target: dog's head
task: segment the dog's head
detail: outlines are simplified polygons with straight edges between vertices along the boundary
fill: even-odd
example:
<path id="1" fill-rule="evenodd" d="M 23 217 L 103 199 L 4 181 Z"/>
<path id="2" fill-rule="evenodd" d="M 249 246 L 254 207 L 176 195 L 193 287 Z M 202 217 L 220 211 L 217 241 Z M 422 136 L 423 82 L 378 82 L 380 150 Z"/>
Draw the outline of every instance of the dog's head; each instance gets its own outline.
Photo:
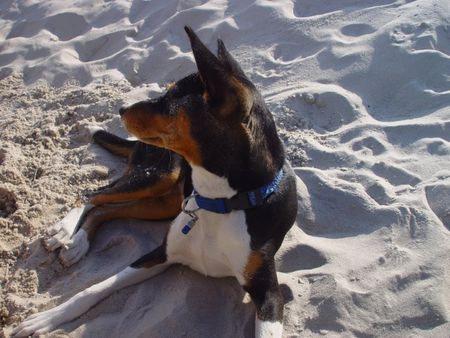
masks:
<path id="1" fill-rule="evenodd" d="M 190 27 L 185 26 L 199 72 L 188 76 L 171 85 L 165 94 L 158 98 L 140 102 L 119 110 L 127 130 L 143 142 L 170 149 L 180 154 L 191 164 L 203 167 L 222 176 L 227 176 L 228 169 L 238 163 L 242 166 L 255 162 L 260 166 L 267 165 L 273 167 L 273 173 L 284 159 L 283 152 L 272 117 L 255 87 L 246 76 L 239 65 L 226 49 L 222 41 L 218 40 L 218 56 L 214 55 L 199 39 Z M 275 157 L 282 157 L 281 161 L 273 159 Z"/>

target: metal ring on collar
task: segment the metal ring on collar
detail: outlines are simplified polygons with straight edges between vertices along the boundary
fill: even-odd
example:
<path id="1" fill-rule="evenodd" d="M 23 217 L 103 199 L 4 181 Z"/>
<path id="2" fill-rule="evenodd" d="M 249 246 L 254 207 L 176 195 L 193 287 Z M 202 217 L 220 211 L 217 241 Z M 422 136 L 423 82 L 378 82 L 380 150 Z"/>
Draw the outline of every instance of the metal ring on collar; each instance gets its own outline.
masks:
<path id="1" fill-rule="evenodd" d="M 189 200 L 194 198 L 195 200 L 196 195 L 197 194 L 193 193 L 192 194 L 185 198 L 182 203 L 182 211 L 188 214 L 190 214 L 194 213 L 200 209 L 198 206 L 196 209 L 188 210 L 186 208 L 189 201 Z"/>

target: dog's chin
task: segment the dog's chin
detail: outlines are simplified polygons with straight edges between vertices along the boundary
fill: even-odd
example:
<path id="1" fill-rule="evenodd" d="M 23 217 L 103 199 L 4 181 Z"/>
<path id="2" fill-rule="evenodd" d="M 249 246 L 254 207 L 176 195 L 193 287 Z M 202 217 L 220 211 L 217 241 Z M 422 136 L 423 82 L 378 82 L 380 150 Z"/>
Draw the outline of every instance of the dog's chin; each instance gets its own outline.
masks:
<path id="1" fill-rule="evenodd" d="M 142 141 L 144 143 L 157 146 L 161 146 L 163 143 L 163 139 L 161 137 L 155 136 L 156 137 L 151 137 L 139 138 L 141 142 Z"/>

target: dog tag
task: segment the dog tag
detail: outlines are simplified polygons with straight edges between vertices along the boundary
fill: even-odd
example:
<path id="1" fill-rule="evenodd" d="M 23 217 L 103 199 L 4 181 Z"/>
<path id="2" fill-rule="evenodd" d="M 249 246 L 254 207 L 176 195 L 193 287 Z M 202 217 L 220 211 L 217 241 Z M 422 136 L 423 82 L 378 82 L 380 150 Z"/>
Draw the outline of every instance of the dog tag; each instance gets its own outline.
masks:
<path id="1" fill-rule="evenodd" d="M 195 224 L 198 219 L 198 217 L 194 214 L 193 213 L 188 215 L 193 218 L 186 224 L 184 226 L 182 229 L 182 233 L 186 235 L 188 234 Z"/>
<path id="2" fill-rule="evenodd" d="M 199 217 L 194 213 L 200 209 L 198 208 L 190 210 L 186 208 L 189 200 L 195 198 L 195 193 L 194 193 L 184 199 L 182 205 L 182 211 L 186 214 L 191 217 L 191 220 L 187 221 L 189 222 L 183 226 L 182 230 L 181 230 L 183 234 L 187 235 L 193 227 L 197 221 Z"/>

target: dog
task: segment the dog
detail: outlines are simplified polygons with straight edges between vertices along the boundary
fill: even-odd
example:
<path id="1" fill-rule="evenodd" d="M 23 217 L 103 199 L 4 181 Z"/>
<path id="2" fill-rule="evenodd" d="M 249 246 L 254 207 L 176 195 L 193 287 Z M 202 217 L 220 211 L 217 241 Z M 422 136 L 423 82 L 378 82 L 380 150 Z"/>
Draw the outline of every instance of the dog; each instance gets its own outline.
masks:
<path id="1" fill-rule="evenodd" d="M 154 192 L 156 187 L 165 186 L 156 193 L 129 203 L 152 202 L 162 196 L 160 192 L 165 190 L 168 194 L 144 216 L 118 211 L 119 217 L 169 218 L 181 203 L 181 211 L 172 222 L 162 244 L 113 276 L 80 292 L 65 302 L 49 310 L 32 315 L 14 330 L 15 337 L 44 333 L 79 316 L 107 296 L 117 290 L 157 275 L 174 263 L 183 264 L 207 276 L 218 277 L 234 276 L 251 298 L 256 308 L 255 337 L 282 337 L 283 302 L 277 279 L 274 256 L 295 220 L 297 212 L 297 201 L 295 175 L 286 159 L 283 145 L 277 133 L 273 118 L 261 95 L 219 38 L 217 57 L 204 45 L 190 27 L 186 26 L 185 30 L 188 36 L 198 71 L 178 81 L 159 98 L 139 102 L 119 110 L 123 124 L 140 142 L 135 144 L 144 149 L 136 156 L 145 156 L 147 144 L 154 151 L 163 153 L 167 149 L 179 155 L 159 179 L 144 185 Z M 119 181 L 92 198 L 93 202 L 117 201 L 117 193 L 121 191 Z M 91 238 L 89 212 L 73 237 L 78 239 L 75 243 L 87 243 L 86 237 Z M 104 144 L 114 152 L 129 156 L 131 146 L 128 141 L 117 139 Z M 112 135 L 96 132 L 94 138 L 111 140 Z M 173 209 L 158 214 L 167 204 Z M 113 205 L 104 204 L 91 209 L 106 207 L 114 209 Z M 185 197 L 191 183 L 192 193 Z M 74 259 L 68 259 L 68 263 L 80 258 L 78 253 Z"/>

